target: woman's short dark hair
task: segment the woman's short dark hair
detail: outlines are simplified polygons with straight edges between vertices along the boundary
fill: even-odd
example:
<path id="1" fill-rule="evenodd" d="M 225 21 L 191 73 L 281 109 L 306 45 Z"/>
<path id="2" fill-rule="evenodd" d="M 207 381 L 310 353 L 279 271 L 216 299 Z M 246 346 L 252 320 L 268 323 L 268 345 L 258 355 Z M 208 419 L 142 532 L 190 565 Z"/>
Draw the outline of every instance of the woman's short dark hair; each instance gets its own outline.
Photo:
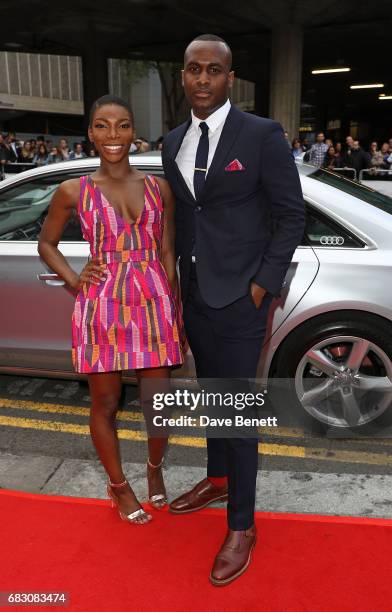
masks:
<path id="1" fill-rule="evenodd" d="M 132 109 L 128 102 L 121 98 L 117 96 L 111 94 L 107 94 L 99 98 L 92 104 L 89 115 L 89 125 L 91 126 L 95 112 L 101 107 L 105 105 L 109 105 L 112 104 L 117 105 L 127 110 L 131 118 L 132 124 L 134 124 L 134 120 L 133 113 Z"/>

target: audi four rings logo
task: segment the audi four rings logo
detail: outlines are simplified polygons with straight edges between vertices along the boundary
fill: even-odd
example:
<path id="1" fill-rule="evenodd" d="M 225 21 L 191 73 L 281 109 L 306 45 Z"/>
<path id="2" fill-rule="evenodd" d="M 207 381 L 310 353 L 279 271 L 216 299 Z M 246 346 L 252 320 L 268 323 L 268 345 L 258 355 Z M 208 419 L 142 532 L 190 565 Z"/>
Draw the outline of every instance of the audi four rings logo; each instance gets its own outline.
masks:
<path id="1" fill-rule="evenodd" d="M 331 246 L 331 245 L 336 246 L 342 246 L 345 242 L 343 237 L 339 236 L 321 236 L 320 241 L 321 244 Z"/>

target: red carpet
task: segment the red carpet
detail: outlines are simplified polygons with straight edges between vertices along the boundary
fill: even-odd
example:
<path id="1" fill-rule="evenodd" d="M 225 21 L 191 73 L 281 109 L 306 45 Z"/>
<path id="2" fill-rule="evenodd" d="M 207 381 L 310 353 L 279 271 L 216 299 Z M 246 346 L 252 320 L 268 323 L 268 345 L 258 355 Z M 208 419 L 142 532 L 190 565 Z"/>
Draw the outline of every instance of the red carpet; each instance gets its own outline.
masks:
<path id="1" fill-rule="evenodd" d="M 10 491 L 0 491 L 0 536 L 1 550 L 0 591 L 69 591 L 71 598 L 71 606 L 61 609 L 85 612 L 139 612 L 160 610 L 164 612 L 223 611 L 302 612 L 385 612 L 391 610 L 392 520 L 259 513 L 257 520 L 259 539 L 252 565 L 242 578 L 226 587 L 217 588 L 210 585 L 208 578 L 211 563 L 225 533 L 224 511 L 210 510 L 186 516 L 173 516 L 166 512 L 154 512 L 154 521 L 143 527 L 130 525 L 122 521 L 106 501 L 32 495 Z M 46 610 L 51 608 L 36 606 L 28 609 Z"/>

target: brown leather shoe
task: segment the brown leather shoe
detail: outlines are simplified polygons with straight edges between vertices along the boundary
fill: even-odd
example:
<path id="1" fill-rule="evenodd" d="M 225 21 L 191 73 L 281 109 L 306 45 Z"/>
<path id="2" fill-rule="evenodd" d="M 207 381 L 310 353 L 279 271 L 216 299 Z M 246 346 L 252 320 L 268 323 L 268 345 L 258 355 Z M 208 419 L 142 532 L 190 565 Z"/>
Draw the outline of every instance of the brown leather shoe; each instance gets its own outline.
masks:
<path id="1" fill-rule="evenodd" d="M 179 514 L 193 512 L 201 509 L 216 501 L 227 500 L 227 486 L 222 487 L 218 487 L 213 484 L 206 478 L 201 481 L 190 491 L 173 500 L 169 506 L 170 513 Z"/>
<path id="2" fill-rule="evenodd" d="M 216 586 L 223 586 L 228 584 L 240 576 L 246 570 L 250 563 L 253 549 L 256 543 L 256 527 L 254 526 L 244 531 L 236 531 L 229 529 L 224 542 L 216 557 L 211 571 L 210 578 L 211 583 Z"/>

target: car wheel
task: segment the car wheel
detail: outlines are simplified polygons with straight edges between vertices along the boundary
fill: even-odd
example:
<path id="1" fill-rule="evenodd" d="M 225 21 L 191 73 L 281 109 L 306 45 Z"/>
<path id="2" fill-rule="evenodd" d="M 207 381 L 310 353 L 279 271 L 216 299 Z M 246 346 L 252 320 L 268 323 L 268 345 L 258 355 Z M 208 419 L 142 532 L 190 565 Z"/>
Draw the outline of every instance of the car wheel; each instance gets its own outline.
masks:
<path id="1" fill-rule="evenodd" d="M 374 421 L 392 405 L 392 326 L 378 318 L 364 314 L 360 315 L 351 311 L 342 311 L 327 314 L 308 321 L 291 333 L 281 347 L 276 362 L 275 377 L 282 379 L 291 379 L 298 399 L 303 410 L 316 420 L 329 426 L 339 428 L 356 428 Z"/>

